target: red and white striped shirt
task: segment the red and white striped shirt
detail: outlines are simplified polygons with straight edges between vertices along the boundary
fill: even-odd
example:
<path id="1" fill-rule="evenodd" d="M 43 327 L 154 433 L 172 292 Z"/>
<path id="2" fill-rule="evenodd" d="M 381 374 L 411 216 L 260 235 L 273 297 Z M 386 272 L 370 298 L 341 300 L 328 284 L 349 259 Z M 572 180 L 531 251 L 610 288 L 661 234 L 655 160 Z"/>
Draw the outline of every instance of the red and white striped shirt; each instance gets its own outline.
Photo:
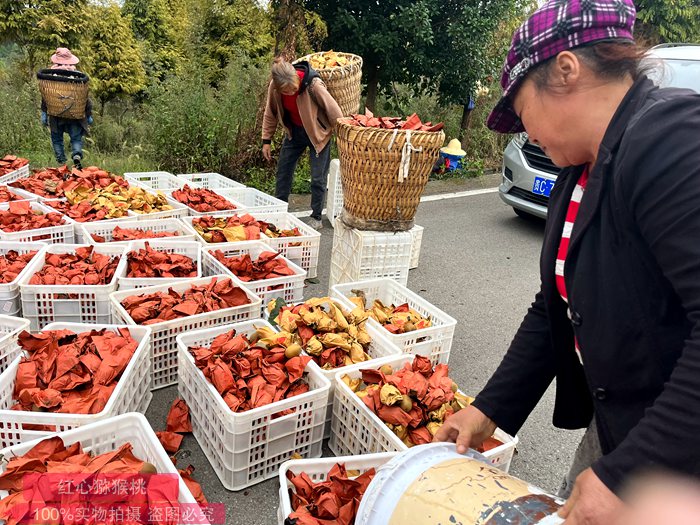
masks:
<path id="1" fill-rule="evenodd" d="M 564 271 L 565 261 L 568 254 L 569 245 L 572 231 L 579 209 L 580 205 L 588 180 L 588 168 L 586 167 L 581 175 L 573 192 L 571 198 L 567 211 L 566 217 L 558 250 L 555 266 L 555 278 L 557 289 L 564 301 L 568 304 L 568 296 L 564 276 Z M 579 345 L 577 338 L 575 338 L 575 350 L 580 361 L 583 362 Z"/>
<path id="2" fill-rule="evenodd" d="M 563 300 L 568 303 L 568 297 L 565 284 L 564 275 L 564 268 L 565 262 L 568 252 L 570 239 L 574 223 L 578 214 L 580 203 L 582 199 L 588 179 L 588 168 L 585 168 L 572 194 L 568 208 L 556 259 L 555 268 L 555 279 L 557 288 Z"/>

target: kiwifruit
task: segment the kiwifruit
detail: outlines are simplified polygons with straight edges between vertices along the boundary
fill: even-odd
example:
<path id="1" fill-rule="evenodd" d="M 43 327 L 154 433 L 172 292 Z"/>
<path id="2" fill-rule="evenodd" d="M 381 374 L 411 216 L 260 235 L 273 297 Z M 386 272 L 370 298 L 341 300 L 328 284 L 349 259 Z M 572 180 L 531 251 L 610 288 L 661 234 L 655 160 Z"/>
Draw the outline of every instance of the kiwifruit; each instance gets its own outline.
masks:
<path id="1" fill-rule="evenodd" d="M 302 350 L 302 346 L 296 343 L 291 343 L 285 350 L 285 357 L 289 359 L 300 355 L 300 354 Z"/>
<path id="2" fill-rule="evenodd" d="M 157 474 L 158 472 L 156 468 L 153 464 L 146 462 L 144 462 L 139 472 L 141 474 Z"/>

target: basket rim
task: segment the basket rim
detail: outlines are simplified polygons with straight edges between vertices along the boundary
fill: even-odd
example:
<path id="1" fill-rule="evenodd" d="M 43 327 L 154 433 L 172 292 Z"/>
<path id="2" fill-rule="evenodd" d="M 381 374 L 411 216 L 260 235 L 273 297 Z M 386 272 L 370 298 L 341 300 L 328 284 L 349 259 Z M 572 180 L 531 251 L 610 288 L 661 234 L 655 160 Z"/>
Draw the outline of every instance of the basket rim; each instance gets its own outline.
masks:
<path id="1" fill-rule="evenodd" d="M 343 74 L 349 73 L 359 69 L 361 72 L 364 63 L 363 58 L 359 55 L 342 52 L 336 52 L 336 54 L 350 59 L 349 63 L 341 66 L 326 67 L 320 70 L 313 69 L 321 76 L 322 81 L 328 80 L 323 78 L 324 75 L 331 76 L 338 73 Z M 293 65 L 303 61 L 309 62 L 311 57 L 324 54 L 327 51 L 322 51 L 305 55 L 293 61 Z"/>
<path id="2" fill-rule="evenodd" d="M 78 70 L 69 70 L 45 68 L 38 71 L 36 76 L 39 81 L 54 81 L 67 83 L 86 84 L 89 82 L 90 78 L 86 73 Z"/>
<path id="3" fill-rule="evenodd" d="M 352 62 L 343 66 L 336 66 L 329 68 L 325 68 L 329 70 L 340 69 L 351 65 L 360 63 L 361 66 L 363 62 L 362 56 L 353 53 L 337 51 L 329 50 L 330 51 L 320 51 L 309 53 L 294 60 L 293 64 L 303 61 L 308 61 L 311 57 L 331 52 L 331 51 L 335 53 L 336 55 L 351 59 Z"/>
<path id="4" fill-rule="evenodd" d="M 412 135 L 436 137 L 442 135 L 444 140 L 444 130 L 432 131 L 413 130 L 403 129 L 389 129 L 373 127 L 368 127 L 355 125 L 348 122 L 353 117 L 347 116 L 337 118 L 337 124 L 339 128 L 343 127 L 360 130 L 365 130 L 373 132 L 383 132 L 386 134 L 392 134 L 395 132 L 404 133 L 410 131 Z"/>

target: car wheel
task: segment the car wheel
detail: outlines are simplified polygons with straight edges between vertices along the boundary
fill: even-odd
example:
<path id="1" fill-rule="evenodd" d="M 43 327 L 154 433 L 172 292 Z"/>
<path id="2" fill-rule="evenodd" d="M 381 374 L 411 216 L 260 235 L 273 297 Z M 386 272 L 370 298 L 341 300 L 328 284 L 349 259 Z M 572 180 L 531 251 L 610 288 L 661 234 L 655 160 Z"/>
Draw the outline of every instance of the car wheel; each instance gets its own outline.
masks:
<path id="1" fill-rule="evenodd" d="M 521 218 L 528 221 L 539 222 L 543 221 L 540 218 L 521 209 L 513 207 L 513 209 L 516 215 Z"/>

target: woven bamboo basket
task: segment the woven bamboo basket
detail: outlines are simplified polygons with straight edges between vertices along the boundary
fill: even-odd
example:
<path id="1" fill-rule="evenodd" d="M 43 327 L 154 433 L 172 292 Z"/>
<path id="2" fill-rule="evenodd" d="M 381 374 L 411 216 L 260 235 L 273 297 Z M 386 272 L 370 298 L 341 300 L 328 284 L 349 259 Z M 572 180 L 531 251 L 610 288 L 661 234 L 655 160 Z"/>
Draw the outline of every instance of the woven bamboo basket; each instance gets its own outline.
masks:
<path id="1" fill-rule="evenodd" d="M 42 69 L 37 74 L 40 91 L 43 99 L 46 103 L 48 115 L 70 119 L 84 119 L 88 95 L 88 85 L 89 77 L 83 72 L 57 69 Z"/>
<path id="2" fill-rule="evenodd" d="M 348 123 L 348 119 L 343 118 L 338 120 L 337 136 L 344 203 L 341 219 L 347 226 L 363 230 L 386 231 L 405 231 L 413 228 L 413 221 L 420 199 L 445 138 L 443 131 L 434 132 L 365 128 Z"/>
<path id="3" fill-rule="evenodd" d="M 363 60 L 360 56 L 348 53 L 344 53 L 338 52 L 337 55 L 346 58 L 349 62 L 347 65 L 321 69 L 317 71 L 320 77 L 324 82 L 328 91 L 336 101 L 340 107 L 343 115 L 346 116 L 359 112 L 360 103 L 362 70 Z M 310 61 L 314 55 L 321 55 L 324 53 L 314 53 L 302 57 L 294 62 L 306 61 Z"/>

